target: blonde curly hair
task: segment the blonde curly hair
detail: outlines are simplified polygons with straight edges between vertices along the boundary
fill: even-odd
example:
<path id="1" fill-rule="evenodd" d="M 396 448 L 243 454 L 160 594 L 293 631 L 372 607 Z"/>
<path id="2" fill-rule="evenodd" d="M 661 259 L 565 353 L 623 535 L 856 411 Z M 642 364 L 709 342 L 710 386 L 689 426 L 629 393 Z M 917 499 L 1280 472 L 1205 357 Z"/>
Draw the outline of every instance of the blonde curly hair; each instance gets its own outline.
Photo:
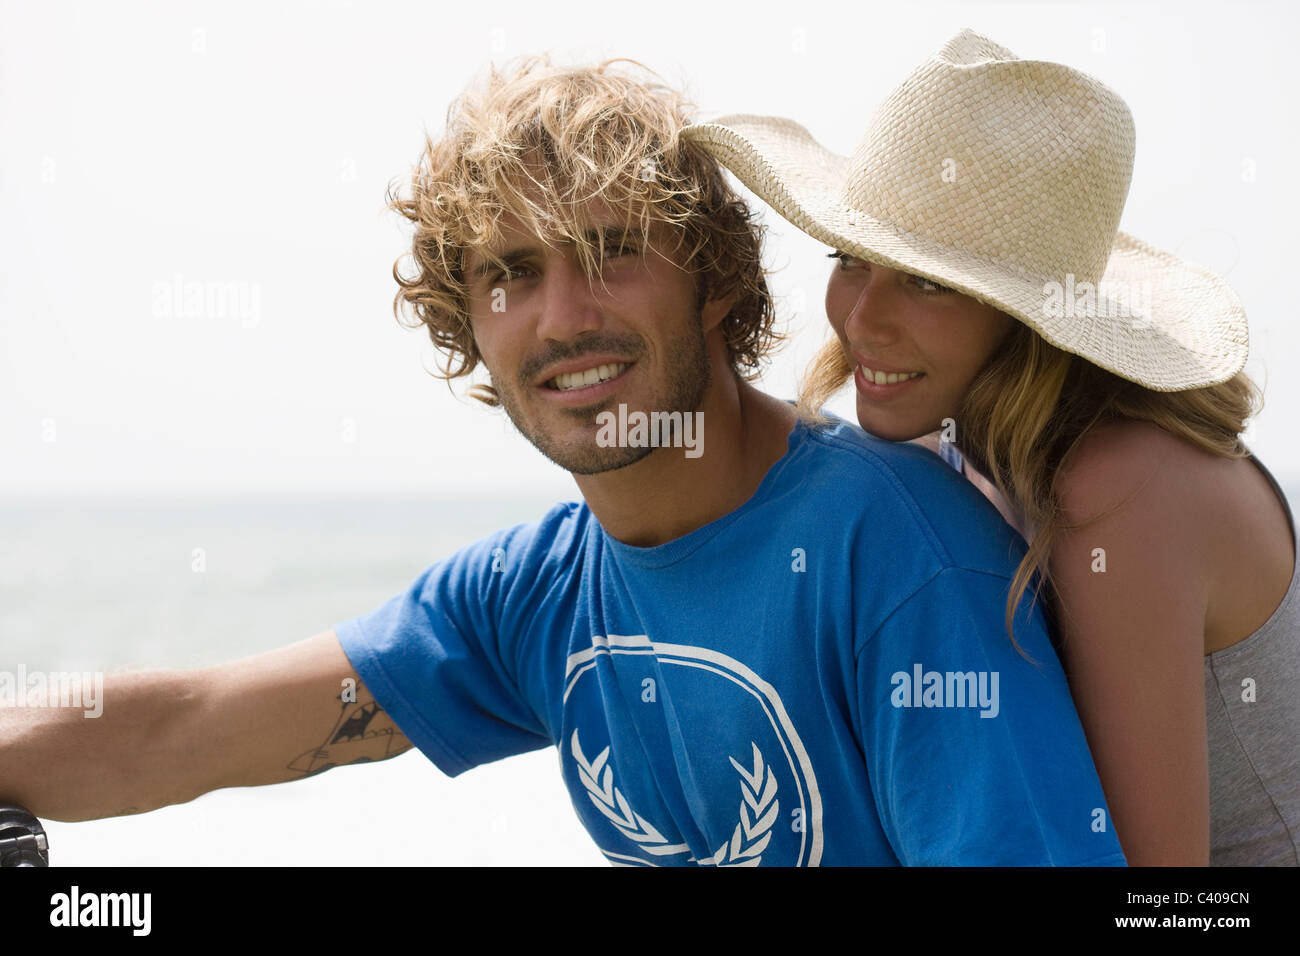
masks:
<path id="1" fill-rule="evenodd" d="M 676 238 L 675 258 L 697 277 L 698 301 L 737 296 L 722 326 L 733 370 L 745 380 L 758 376 L 762 360 L 783 337 L 774 330 L 775 310 L 761 262 L 763 227 L 727 182 L 719 164 L 701 148 L 678 137 L 690 120 L 692 106 L 649 69 L 633 60 L 611 59 L 592 67 L 556 68 L 545 55 L 490 69 L 485 84 L 468 90 L 449 108 L 445 135 L 436 142 L 426 134 L 424 152 L 411 174 L 407 196 L 389 186 L 387 205 L 414 225 L 412 248 L 394 263 L 393 274 L 400 288 L 393 303 L 398 322 L 411 329 L 423 325 L 442 356 L 436 376 L 447 381 L 472 373 L 481 361 L 468 316 L 463 257 L 471 248 L 498 268 L 505 265 L 487 250 L 499 244 L 502 218 L 511 214 L 546 240 L 571 242 L 588 275 L 597 275 L 605 253 L 604 235 L 590 235 L 579 217 L 582 204 L 598 199 L 626 217 L 625 228 L 648 245 L 652 228 Z M 494 388 L 475 384 L 468 394 L 490 405 L 499 404 Z M 415 266 L 408 276 L 401 269 L 408 255 Z M 403 306 L 415 315 L 412 323 L 403 322 Z M 641 75 L 613 68 L 626 63 Z"/>

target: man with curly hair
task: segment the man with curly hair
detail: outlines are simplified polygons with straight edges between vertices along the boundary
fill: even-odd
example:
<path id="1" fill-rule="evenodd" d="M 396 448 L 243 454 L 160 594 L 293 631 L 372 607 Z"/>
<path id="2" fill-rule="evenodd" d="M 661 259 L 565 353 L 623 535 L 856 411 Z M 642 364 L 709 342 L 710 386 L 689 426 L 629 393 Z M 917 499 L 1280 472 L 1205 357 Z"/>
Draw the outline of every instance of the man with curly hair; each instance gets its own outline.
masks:
<path id="1" fill-rule="evenodd" d="M 815 428 L 750 383 L 777 337 L 761 260 L 761 230 L 714 160 L 678 135 L 690 118 L 680 94 L 617 61 L 572 70 L 531 59 L 465 93 L 391 205 L 415 226 L 409 268 L 396 264 L 398 314 L 409 308 L 445 356 L 439 373 L 450 381 L 486 369 L 469 393 L 501 408 L 538 450 L 573 474 L 585 501 L 558 505 L 537 522 L 501 531 L 435 564 L 382 608 L 279 651 L 205 671 L 123 675 L 104 690 L 114 704 L 99 721 L 28 717 L 0 737 L 0 794 L 49 817 L 77 820 L 185 801 L 217 787 L 274 783 L 418 748 L 449 776 L 512 754 L 554 745 L 581 821 L 610 861 L 628 865 L 1007 864 L 1124 864 L 1096 775 L 1040 610 L 1026 603 L 1015 620 L 1023 656 L 1002 631 L 1002 608 L 1022 545 L 978 492 L 926 450 L 880 441 L 837 419 Z"/>

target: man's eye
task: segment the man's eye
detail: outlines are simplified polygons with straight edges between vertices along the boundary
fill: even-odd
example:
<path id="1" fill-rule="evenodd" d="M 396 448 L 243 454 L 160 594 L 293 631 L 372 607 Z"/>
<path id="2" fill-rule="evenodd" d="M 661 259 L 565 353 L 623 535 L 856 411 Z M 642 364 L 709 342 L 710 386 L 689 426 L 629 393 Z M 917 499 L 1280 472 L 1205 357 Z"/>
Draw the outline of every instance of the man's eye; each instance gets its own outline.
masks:
<path id="1" fill-rule="evenodd" d="M 593 254 L 593 268 L 601 272 L 615 268 L 626 268 L 628 258 L 640 255 L 639 249 L 631 244 L 616 245 L 612 243 L 605 246 L 603 250 L 596 250 Z"/>
<path id="2" fill-rule="evenodd" d="M 507 267 L 503 270 L 498 270 L 491 275 L 490 282 L 494 284 L 502 282 L 507 282 L 524 277 L 531 272 L 530 267 L 523 265 L 516 264 Z"/>

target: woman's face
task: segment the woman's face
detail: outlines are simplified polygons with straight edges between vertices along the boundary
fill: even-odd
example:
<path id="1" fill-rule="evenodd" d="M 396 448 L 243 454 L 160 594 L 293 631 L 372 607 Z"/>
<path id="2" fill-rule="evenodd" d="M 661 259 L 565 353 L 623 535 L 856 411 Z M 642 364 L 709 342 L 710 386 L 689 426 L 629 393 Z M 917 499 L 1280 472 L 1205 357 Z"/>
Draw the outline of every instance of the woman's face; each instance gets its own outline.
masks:
<path id="1" fill-rule="evenodd" d="M 1016 320 L 988 305 L 914 275 L 868 262 L 837 252 L 826 294 L 826 314 L 854 368 L 858 418 L 862 429 L 889 441 L 907 441 L 940 429 L 943 418 L 956 416 L 969 385 L 1011 330 Z"/>

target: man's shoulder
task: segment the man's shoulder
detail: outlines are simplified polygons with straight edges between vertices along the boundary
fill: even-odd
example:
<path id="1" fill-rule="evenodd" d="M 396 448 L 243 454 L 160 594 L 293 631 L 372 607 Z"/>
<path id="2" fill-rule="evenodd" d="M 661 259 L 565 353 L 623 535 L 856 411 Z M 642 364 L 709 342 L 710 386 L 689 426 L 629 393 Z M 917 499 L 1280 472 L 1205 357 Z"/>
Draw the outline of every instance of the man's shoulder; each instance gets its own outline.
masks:
<path id="1" fill-rule="evenodd" d="M 564 561 L 571 557 L 574 551 L 587 546 L 589 526 L 596 521 L 585 502 L 566 501 L 554 504 L 538 519 L 504 528 L 476 543 L 475 547 L 490 549 L 500 548 L 508 553 L 520 556 L 526 555 L 533 561 Z"/>
<path id="2" fill-rule="evenodd" d="M 806 440 L 810 450 L 803 479 L 811 492 L 839 495 L 843 506 L 865 508 L 884 501 L 926 514 L 950 503 L 957 497 L 967 497 L 962 490 L 970 484 L 935 454 L 922 446 L 908 442 L 893 442 L 881 439 L 842 419 L 832 418 L 827 424 L 806 429 Z"/>
<path id="3" fill-rule="evenodd" d="M 1025 544 L 978 489 L 935 454 L 918 444 L 883 440 L 842 419 L 832 418 L 826 425 L 806 427 L 805 439 L 809 451 L 799 478 L 801 491 L 847 522 L 861 518 L 861 530 L 884 548 L 929 546 L 942 564 L 1004 574 L 1013 571 Z"/>
<path id="4" fill-rule="evenodd" d="M 509 584 L 519 577 L 536 579 L 546 567 L 571 568 L 577 564 L 577 553 L 587 546 L 589 526 L 595 520 L 584 503 L 570 501 L 555 504 L 537 519 L 503 527 L 468 543 L 430 565 L 422 576 L 429 586 L 459 585 L 496 591 L 496 586 Z"/>

